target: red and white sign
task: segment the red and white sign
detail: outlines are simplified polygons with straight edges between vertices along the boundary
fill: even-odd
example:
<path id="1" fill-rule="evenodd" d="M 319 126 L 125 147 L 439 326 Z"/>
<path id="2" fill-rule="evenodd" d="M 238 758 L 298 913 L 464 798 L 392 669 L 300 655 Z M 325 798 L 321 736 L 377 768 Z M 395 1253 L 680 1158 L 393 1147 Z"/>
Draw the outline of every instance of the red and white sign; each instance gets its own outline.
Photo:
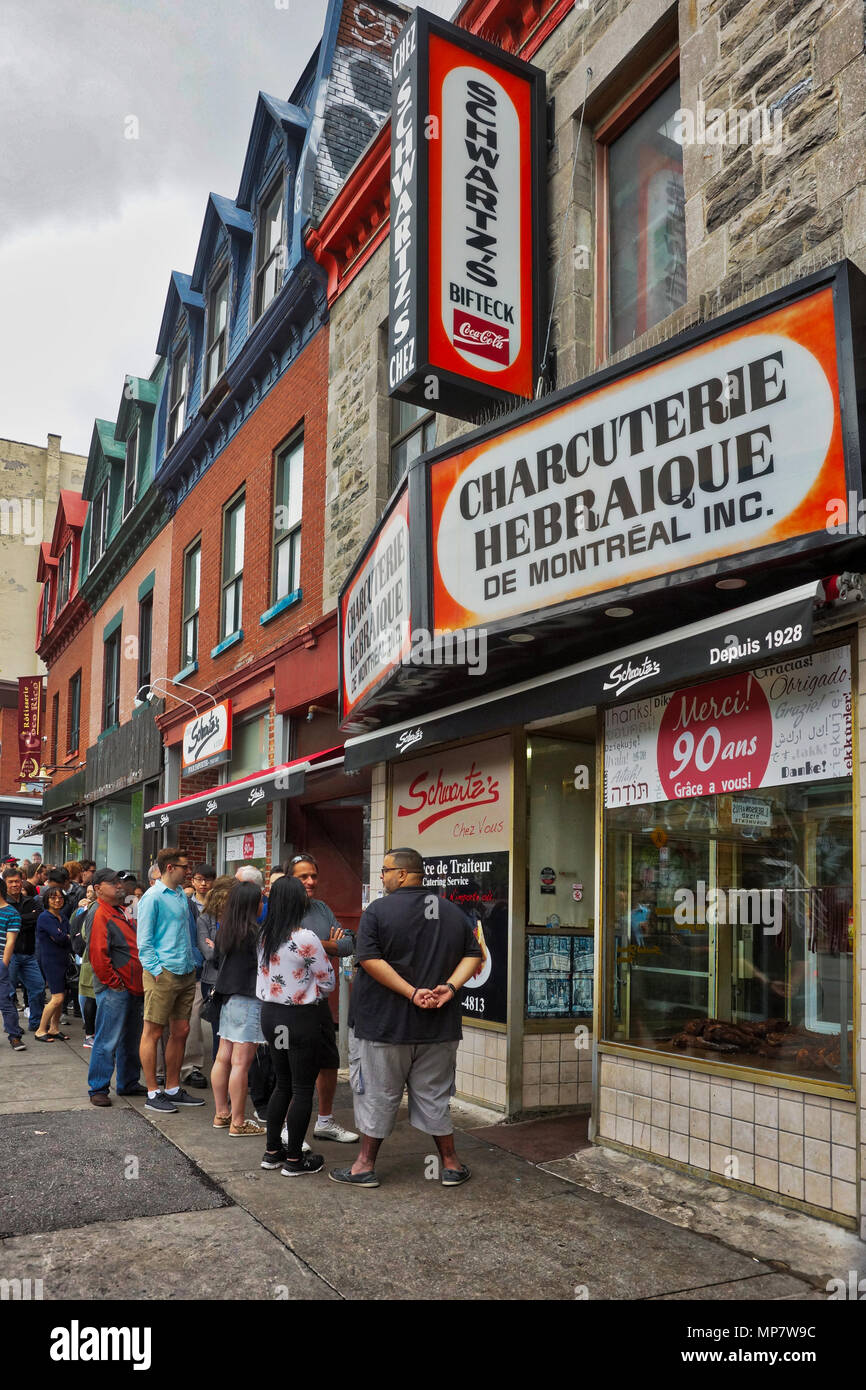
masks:
<path id="1" fill-rule="evenodd" d="M 182 748 L 182 775 L 188 775 L 227 762 L 231 756 L 232 732 L 231 700 L 225 700 L 192 719 L 184 726 Z"/>
<path id="2" fill-rule="evenodd" d="M 393 767 L 391 831 L 391 842 L 417 848 L 422 855 L 511 849 L 511 759 L 510 738 L 504 737 L 418 758 Z"/>
<path id="3" fill-rule="evenodd" d="M 429 142 L 429 364 L 479 382 L 490 381 L 502 390 L 530 399 L 533 393 L 532 326 L 532 85 L 529 81 L 434 33 L 430 33 L 428 110 L 442 138 Z"/>
<path id="4" fill-rule="evenodd" d="M 255 838 L 253 834 L 248 833 L 243 836 L 242 852 L 245 859 L 252 858 L 255 853 Z"/>
<path id="5" fill-rule="evenodd" d="M 507 365 L 509 361 L 510 343 L 510 330 L 490 324 L 462 310 L 454 310 L 452 341 L 455 347 L 462 351 Z"/>
<path id="6" fill-rule="evenodd" d="M 346 719 L 362 697 L 409 653 L 411 645 L 410 607 L 408 494 L 404 491 L 340 602 L 340 620 L 343 690 L 342 718 Z"/>
<path id="7" fill-rule="evenodd" d="M 654 697 L 638 703 L 611 709 L 606 714 L 604 794 L 606 809 L 719 794 L 742 794 L 763 787 L 812 782 L 853 775 L 851 671 L 850 648 L 841 647 Z"/>

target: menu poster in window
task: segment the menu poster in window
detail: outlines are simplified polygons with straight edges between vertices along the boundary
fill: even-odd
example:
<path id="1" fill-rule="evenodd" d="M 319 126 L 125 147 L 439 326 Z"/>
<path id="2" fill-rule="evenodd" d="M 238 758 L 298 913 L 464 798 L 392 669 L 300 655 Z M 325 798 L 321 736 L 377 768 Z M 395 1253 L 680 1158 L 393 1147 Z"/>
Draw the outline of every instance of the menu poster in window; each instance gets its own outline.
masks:
<path id="1" fill-rule="evenodd" d="M 424 859 L 428 885 L 466 910 L 488 950 L 489 962 L 461 991 L 461 1008 L 467 1022 L 481 1020 L 504 1024 L 507 1018 L 508 897 L 511 836 L 511 739 L 507 735 L 440 752 L 435 750 L 392 768 L 390 845 L 415 847 Z"/>
<path id="2" fill-rule="evenodd" d="M 850 777 L 853 771 L 851 657 L 848 646 L 818 652 L 777 665 L 763 667 L 607 711 L 606 720 L 604 798 L 606 809 L 710 795 L 752 792 L 759 788 Z"/>
<path id="3" fill-rule="evenodd" d="M 460 992 L 460 1009 L 469 1022 L 480 1020 L 505 1024 L 507 1018 L 509 852 L 499 851 L 484 856 L 446 855 L 425 857 L 424 884 L 460 907 L 472 922 L 476 937 L 486 954 L 475 972 Z"/>

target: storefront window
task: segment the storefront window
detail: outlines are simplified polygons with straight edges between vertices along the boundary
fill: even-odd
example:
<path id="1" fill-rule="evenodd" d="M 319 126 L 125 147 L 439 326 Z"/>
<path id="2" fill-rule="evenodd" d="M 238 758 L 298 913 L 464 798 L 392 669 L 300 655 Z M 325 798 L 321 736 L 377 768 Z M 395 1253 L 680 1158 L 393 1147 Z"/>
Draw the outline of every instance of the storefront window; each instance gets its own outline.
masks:
<path id="1" fill-rule="evenodd" d="M 233 726 L 231 763 L 225 780 L 234 781 L 251 774 L 262 771 L 270 766 L 268 747 L 269 719 L 267 714 L 242 723 L 237 723 Z"/>
<path id="2" fill-rule="evenodd" d="M 595 916 L 594 878 L 595 862 L 594 743 L 532 735 L 527 745 L 527 771 L 529 820 L 526 1014 L 529 1019 L 583 1017 L 593 1014 L 593 955 Z"/>
<path id="3" fill-rule="evenodd" d="M 606 720 L 604 856 L 606 965 L 605 1038 L 633 1046 L 844 1084 L 852 1081 L 853 929 L 854 920 L 850 650 L 837 649 L 610 710 Z"/>

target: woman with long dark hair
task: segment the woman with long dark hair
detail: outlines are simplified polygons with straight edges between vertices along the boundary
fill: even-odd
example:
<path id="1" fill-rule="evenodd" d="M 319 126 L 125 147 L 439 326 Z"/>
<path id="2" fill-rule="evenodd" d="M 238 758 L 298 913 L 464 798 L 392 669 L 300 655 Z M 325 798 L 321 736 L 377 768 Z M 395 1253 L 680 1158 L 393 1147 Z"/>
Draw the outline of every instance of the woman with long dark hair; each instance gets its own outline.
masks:
<path id="1" fill-rule="evenodd" d="M 213 991 L 217 975 L 217 967 L 214 963 L 216 937 L 229 894 L 236 881 L 231 875 L 221 875 L 214 880 L 208 892 L 196 922 L 198 948 L 204 961 L 201 979 L 201 991 L 203 1000 L 207 1000 Z M 212 1060 L 216 1059 L 219 1043 L 218 1027 L 215 1023 L 212 1027 L 213 1037 Z"/>
<path id="2" fill-rule="evenodd" d="M 219 1027 L 220 1045 L 210 1074 L 216 1110 L 214 1128 L 228 1128 L 230 1137 L 253 1137 L 264 1133 L 263 1126 L 244 1117 L 248 1088 L 248 1072 L 258 1043 L 265 1041 L 260 1025 L 261 1002 L 256 996 L 258 919 L 261 902 L 261 890 L 256 884 L 237 881 L 230 890 L 220 923 L 213 959 L 218 968 L 213 991 L 224 998 L 220 1012 Z"/>
<path id="3" fill-rule="evenodd" d="M 309 906 L 306 890 L 298 878 L 280 877 L 273 885 L 259 940 L 257 994 L 261 1002 L 261 1026 L 269 1045 L 277 1081 L 267 1111 L 267 1147 L 260 1166 L 267 1169 L 281 1168 L 284 1177 L 322 1171 L 323 1155 L 301 1152 L 310 1118 L 314 1089 L 320 1065 L 321 1035 L 319 1001 L 332 992 L 336 981 L 333 970 L 316 933 L 300 927 Z M 287 1143 L 284 1148 L 280 1139 L 283 1124 L 287 1121 Z"/>

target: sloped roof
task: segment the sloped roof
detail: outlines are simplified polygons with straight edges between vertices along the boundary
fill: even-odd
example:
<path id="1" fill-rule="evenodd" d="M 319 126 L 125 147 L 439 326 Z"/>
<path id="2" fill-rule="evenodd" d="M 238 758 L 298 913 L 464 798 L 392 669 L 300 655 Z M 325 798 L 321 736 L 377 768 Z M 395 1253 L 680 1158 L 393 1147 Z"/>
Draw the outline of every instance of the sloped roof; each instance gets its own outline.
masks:
<path id="1" fill-rule="evenodd" d="M 59 539 L 64 523 L 71 529 L 79 530 L 83 527 L 87 514 L 89 504 L 79 493 L 61 488 L 50 545 L 51 554 L 59 557 Z"/>
<path id="2" fill-rule="evenodd" d="M 236 202 L 239 209 L 250 209 L 261 165 L 268 143 L 271 128 L 275 126 L 296 137 L 299 144 L 304 140 L 308 123 L 308 117 L 301 107 L 259 91 Z"/>
<path id="3" fill-rule="evenodd" d="M 127 376 L 119 407 L 114 437 L 122 442 L 126 440 L 131 430 L 136 409 L 153 409 L 158 401 L 158 388 L 156 382 L 135 376 Z"/>
<path id="4" fill-rule="evenodd" d="M 159 355 L 167 358 L 170 353 L 171 342 L 178 310 L 181 305 L 195 311 L 204 311 L 204 300 L 201 294 L 191 289 L 191 276 L 183 272 L 172 271 L 166 297 L 156 350 Z"/>
<path id="5" fill-rule="evenodd" d="M 82 496 L 88 501 L 92 500 L 92 489 L 95 477 L 103 459 L 118 461 L 125 459 L 125 448 L 115 437 L 116 422 L 111 422 L 101 419 L 95 419 L 94 425 L 82 489 Z"/>
<path id="6" fill-rule="evenodd" d="M 50 570 L 58 568 L 58 560 L 51 555 L 51 543 L 43 541 L 40 545 L 40 551 L 37 566 L 37 583 L 44 583 Z"/>
<path id="7" fill-rule="evenodd" d="M 201 293 L 207 275 L 208 265 L 219 226 L 223 226 L 230 235 L 253 236 L 253 220 L 249 212 L 238 207 L 234 200 L 211 192 L 209 196 L 191 280 L 191 288 Z"/>

